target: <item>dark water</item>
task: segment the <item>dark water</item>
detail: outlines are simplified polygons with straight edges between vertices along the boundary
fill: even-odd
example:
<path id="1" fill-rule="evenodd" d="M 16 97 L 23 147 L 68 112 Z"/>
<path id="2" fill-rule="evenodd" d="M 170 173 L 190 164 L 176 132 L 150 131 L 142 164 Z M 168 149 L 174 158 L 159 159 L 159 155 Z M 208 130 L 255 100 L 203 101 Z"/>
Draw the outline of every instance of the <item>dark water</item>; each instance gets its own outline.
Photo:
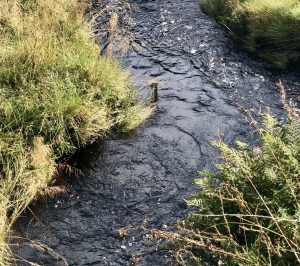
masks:
<path id="1" fill-rule="evenodd" d="M 146 219 L 150 227 L 167 228 L 177 220 L 183 218 L 188 209 L 184 201 L 195 189 L 193 182 L 198 170 L 211 167 L 217 159 L 217 152 L 209 145 L 209 141 L 220 138 L 231 144 L 237 139 L 252 140 L 253 136 L 244 116 L 231 104 L 237 102 L 259 114 L 270 108 L 279 117 L 283 116 L 275 81 L 282 78 L 288 90 L 289 95 L 294 97 L 300 88 L 299 77 L 294 73 L 283 73 L 275 70 L 244 52 L 231 40 L 215 22 L 201 11 L 197 0 L 150 0 L 148 1 L 134 1 L 135 7 L 132 14 L 135 24 L 134 30 L 136 34 L 135 47 L 124 59 L 125 64 L 131 72 L 138 88 L 157 76 L 160 80 L 159 99 L 155 116 L 143 126 L 128 136 L 114 138 L 92 146 L 81 153 L 77 159 L 86 174 L 84 178 L 76 179 L 67 195 L 41 202 L 33 208 L 34 216 L 28 212 L 18 221 L 17 229 L 23 237 L 42 242 L 63 256 L 70 265 L 128 265 L 132 255 L 140 252 L 156 250 L 154 245 L 146 241 L 144 233 L 136 232 L 125 238 L 120 238 L 117 233 L 117 229 L 130 225 L 139 225 Z M 63 265 L 53 252 L 45 252 L 32 248 L 26 240 L 21 249 L 15 250 L 19 256 L 44 265 Z M 138 265 L 167 265 L 172 264 L 167 253 L 152 255 L 142 259 Z M 114 5 L 118 1 L 107 1 Z M 24 261 L 18 265 L 27 265 Z"/>

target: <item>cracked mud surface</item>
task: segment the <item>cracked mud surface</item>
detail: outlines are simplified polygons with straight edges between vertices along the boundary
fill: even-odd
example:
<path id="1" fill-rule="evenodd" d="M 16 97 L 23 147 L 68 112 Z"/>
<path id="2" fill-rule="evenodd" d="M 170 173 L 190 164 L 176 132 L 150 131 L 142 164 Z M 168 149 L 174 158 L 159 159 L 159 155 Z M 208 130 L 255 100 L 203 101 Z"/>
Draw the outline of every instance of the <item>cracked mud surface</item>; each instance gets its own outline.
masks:
<path id="1" fill-rule="evenodd" d="M 210 168 L 217 159 L 217 152 L 209 145 L 210 141 L 221 137 L 226 143 L 232 143 L 237 139 L 254 139 L 243 115 L 231 104 L 237 102 L 243 106 L 259 114 L 271 108 L 274 114 L 281 117 L 283 113 L 275 83 L 277 79 L 282 79 L 288 90 L 288 94 L 295 98 L 300 88 L 299 76 L 295 73 L 278 72 L 259 60 L 251 57 L 229 38 L 218 25 L 201 11 L 197 0 L 154 0 L 143 1 L 132 1 L 135 7 L 131 15 L 135 24 L 134 30 L 137 36 L 133 44 L 134 49 L 124 58 L 124 63 L 132 74 L 138 89 L 154 78 L 159 78 L 159 99 L 155 116 L 130 135 L 107 140 L 89 147 L 78 156 L 77 161 L 85 173 L 84 177 L 74 181 L 68 194 L 57 198 L 41 202 L 33 209 L 34 217 L 29 212 L 21 218 L 16 227 L 21 236 L 44 243 L 63 256 L 70 265 L 128 265 L 132 255 L 142 252 L 155 250 L 155 246 L 145 239 L 144 233 L 136 232 L 124 238 L 118 237 L 117 230 L 128 225 L 140 225 L 146 218 L 149 227 L 166 228 L 185 216 L 188 209 L 184 201 L 196 190 L 192 180 L 197 176 L 197 171 L 206 168 Z M 19 256 L 44 265 L 63 265 L 62 260 L 56 259 L 54 252 L 45 252 L 32 248 L 27 242 L 16 251 Z M 172 264 L 168 253 L 148 256 L 140 260 L 139 265 L 167 265 Z M 118 1 L 106 1 L 113 5 Z M 24 261 L 17 265 L 27 265 Z"/>

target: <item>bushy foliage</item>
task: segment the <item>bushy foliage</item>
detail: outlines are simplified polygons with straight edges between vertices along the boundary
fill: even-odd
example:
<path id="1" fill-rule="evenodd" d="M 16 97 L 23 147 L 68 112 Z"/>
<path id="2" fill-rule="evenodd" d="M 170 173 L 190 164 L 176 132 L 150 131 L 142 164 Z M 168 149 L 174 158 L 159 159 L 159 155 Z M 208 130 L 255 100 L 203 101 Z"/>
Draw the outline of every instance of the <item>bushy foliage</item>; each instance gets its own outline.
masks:
<path id="1" fill-rule="evenodd" d="M 263 128 L 260 130 L 262 147 L 250 148 L 246 143 L 238 142 L 236 148 L 228 147 L 224 142 L 215 142 L 214 145 L 220 149 L 223 161 L 218 167 L 218 174 L 207 172 L 202 173 L 203 178 L 197 180 L 196 182 L 201 191 L 188 203 L 199 208 L 181 225 L 186 229 L 190 229 L 198 235 L 204 234 L 202 238 L 206 242 L 208 251 L 217 252 L 223 250 L 219 254 L 223 255 L 227 263 L 231 264 L 254 265 L 297 265 L 300 261 L 300 144 L 300 121 L 293 119 L 282 126 L 273 118 L 268 113 L 264 118 Z"/>
<path id="2" fill-rule="evenodd" d="M 209 14 L 214 17 L 228 28 L 233 35 L 237 39 L 242 42 L 245 47 L 252 52 L 269 61 L 281 68 L 291 65 L 299 65 L 300 57 L 300 0 L 202 0 L 203 9 Z"/>
<path id="3" fill-rule="evenodd" d="M 296 110 L 290 107 L 286 102 L 283 86 L 279 83 L 285 108 L 289 114 L 286 122 L 282 125 L 268 113 L 264 115 L 262 127 L 249 116 L 260 137 L 260 145 L 254 148 L 243 142 L 237 141 L 235 147 L 230 147 L 220 140 L 212 144 L 221 151 L 221 162 L 217 166 L 218 171 L 213 172 L 207 171 L 201 172 L 201 177 L 196 182 L 200 191 L 187 202 L 196 208 L 184 221 L 179 224 L 176 232 L 153 230 L 152 235 L 156 238 L 166 239 L 172 243 L 171 248 L 177 251 L 177 259 L 181 264 L 202 265 L 259 265 L 300 265 L 300 117 Z"/>
<path id="4" fill-rule="evenodd" d="M 46 187 L 55 172 L 55 161 L 63 155 L 72 152 L 78 147 L 83 146 L 97 138 L 104 136 L 112 129 L 124 131 L 134 128 L 150 115 L 151 109 L 139 104 L 135 93 L 131 88 L 127 73 L 112 59 L 99 56 L 99 48 L 89 35 L 90 27 L 83 18 L 85 2 L 77 0 L 0 0 L 0 265 L 7 265 L 4 261 L 8 253 L 6 241 L 7 234 L 18 215 L 42 189 Z"/>

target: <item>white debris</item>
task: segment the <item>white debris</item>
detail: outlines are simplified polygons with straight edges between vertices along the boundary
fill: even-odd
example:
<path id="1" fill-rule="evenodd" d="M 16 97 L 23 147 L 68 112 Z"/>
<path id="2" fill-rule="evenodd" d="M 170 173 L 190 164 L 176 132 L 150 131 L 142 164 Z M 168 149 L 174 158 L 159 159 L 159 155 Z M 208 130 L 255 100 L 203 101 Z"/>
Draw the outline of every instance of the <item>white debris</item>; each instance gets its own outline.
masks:
<path id="1" fill-rule="evenodd" d="M 192 48 L 190 52 L 192 54 L 194 54 L 198 51 L 196 49 Z"/>

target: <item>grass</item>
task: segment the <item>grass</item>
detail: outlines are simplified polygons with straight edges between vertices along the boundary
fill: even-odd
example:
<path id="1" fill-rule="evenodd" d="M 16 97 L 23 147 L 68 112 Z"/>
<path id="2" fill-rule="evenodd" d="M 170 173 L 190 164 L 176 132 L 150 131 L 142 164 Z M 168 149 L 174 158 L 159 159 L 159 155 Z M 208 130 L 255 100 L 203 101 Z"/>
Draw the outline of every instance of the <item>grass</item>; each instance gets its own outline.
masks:
<path id="1" fill-rule="evenodd" d="M 136 127 L 151 114 L 151 108 L 139 104 L 135 93 L 132 89 L 127 73 L 112 59 L 99 56 L 99 51 L 90 34 L 90 26 L 83 18 L 86 2 L 77 0 L 0 0 L 0 190 L 0 265 L 6 265 L 10 263 L 11 256 L 8 243 L 8 236 L 13 224 L 20 214 L 47 186 L 55 174 L 57 160 L 66 154 L 72 153 L 77 149 L 96 139 L 106 136 L 110 130 L 126 131 Z"/>
<path id="2" fill-rule="evenodd" d="M 285 68 L 289 66 L 299 66 L 300 62 L 300 0 L 202 0 L 202 6 L 205 12 L 212 16 L 227 27 L 235 38 L 242 42 L 245 48 L 272 63 L 279 68 Z"/>
<path id="3" fill-rule="evenodd" d="M 261 266 L 300 265 L 300 259 L 300 113 L 287 103 L 284 88 L 280 81 L 278 85 L 281 91 L 283 104 L 288 114 L 288 120 L 282 125 L 268 113 L 264 116 L 262 127 L 253 119 L 250 113 L 246 112 L 260 139 L 260 146 L 251 146 L 238 140 L 235 147 L 230 147 L 220 140 L 213 143 L 221 152 L 221 159 L 217 167 L 218 171 L 214 172 L 207 171 L 201 172 L 201 178 L 197 179 L 196 184 L 200 187 L 197 193 L 187 203 L 195 208 L 184 221 L 180 222 L 175 232 L 171 231 L 151 230 L 150 238 L 168 240 L 168 245 L 162 246 L 160 250 L 171 249 L 176 251 L 177 261 L 183 265 L 238 265 Z"/>

